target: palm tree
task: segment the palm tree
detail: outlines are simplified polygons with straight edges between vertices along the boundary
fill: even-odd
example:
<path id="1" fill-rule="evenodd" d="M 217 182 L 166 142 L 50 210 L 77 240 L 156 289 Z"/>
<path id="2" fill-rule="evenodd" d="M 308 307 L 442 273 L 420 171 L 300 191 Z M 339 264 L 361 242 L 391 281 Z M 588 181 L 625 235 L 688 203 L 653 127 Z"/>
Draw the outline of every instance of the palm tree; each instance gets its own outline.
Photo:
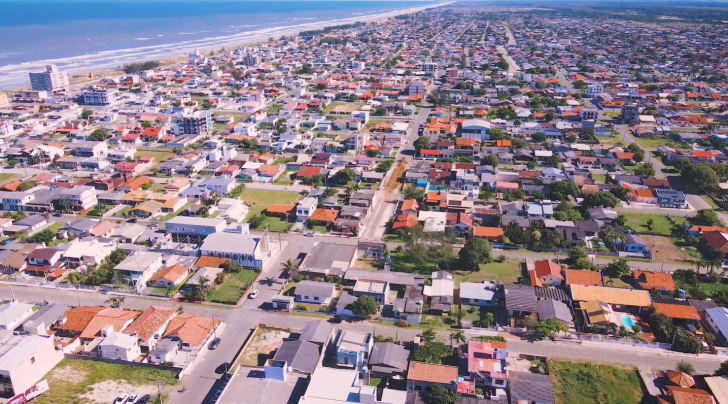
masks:
<path id="1" fill-rule="evenodd" d="M 424 330 L 420 333 L 420 337 L 424 340 L 428 342 L 433 341 L 436 335 L 434 331 L 434 330 L 428 328 Z"/>
<path id="2" fill-rule="evenodd" d="M 105 304 L 107 304 L 113 307 L 119 307 L 124 303 L 125 299 L 125 297 L 121 296 L 112 296 L 105 301 Z"/>
<path id="3" fill-rule="evenodd" d="M 204 275 L 199 277 L 198 281 L 198 285 L 200 293 L 200 296 L 201 300 L 205 300 L 206 297 L 210 287 L 210 280 L 206 275 L 205 277 Z"/>
<path id="4" fill-rule="evenodd" d="M 459 331 L 455 331 L 450 334 L 451 346 L 454 346 L 452 341 L 454 341 L 459 345 L 466 342 L 466 339 L 464 334 L 462 331 L 458 330 Z"/>
<path id="5" fill-rule="evenodd" d="M 334 188 L 326 188 L 324 191 L 324 196 L 327 197 L 331 197 L 337 194 L 339 192 Z"/>
<path id="6" fill-rule="evenodd" d="M 284 270 L 289 272 L 298 269 L 298 265 L 293 261 L 291 259 L 287 259 L 285 262 L 281 263 L 282 266 Z"/>

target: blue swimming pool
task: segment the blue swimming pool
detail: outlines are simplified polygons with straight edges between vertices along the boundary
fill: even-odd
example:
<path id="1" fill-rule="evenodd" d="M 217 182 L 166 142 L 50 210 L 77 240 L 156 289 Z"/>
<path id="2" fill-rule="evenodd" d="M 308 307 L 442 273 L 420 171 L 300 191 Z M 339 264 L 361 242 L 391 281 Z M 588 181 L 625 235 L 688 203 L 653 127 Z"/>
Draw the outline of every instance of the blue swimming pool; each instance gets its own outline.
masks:
<path id="1" fill-rule="evenodd" d="M 628 329 L 632 328 L 634 325 L 632 318 L 626 315 L 623 315 L 621 318 L 623 325 Z"/>

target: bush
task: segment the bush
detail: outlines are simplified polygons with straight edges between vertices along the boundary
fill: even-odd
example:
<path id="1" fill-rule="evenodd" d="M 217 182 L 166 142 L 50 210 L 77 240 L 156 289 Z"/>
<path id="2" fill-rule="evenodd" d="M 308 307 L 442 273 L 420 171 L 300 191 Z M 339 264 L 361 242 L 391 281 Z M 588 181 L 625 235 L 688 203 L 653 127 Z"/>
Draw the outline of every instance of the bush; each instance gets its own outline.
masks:
<path id="1" fill-rule="evenodd" d="M 405 320 L 401 320 L 401 319 L 394 322 L 395 326 L 402 328 L 410 328 L 414 325 L 410 322 Z"/>
<path id="2" fill-rule="evenodd" d="M 294 306 L 294 308 L 295 310 L 308 311 L 307 307 L 304 305 L 298 304 Z"/>

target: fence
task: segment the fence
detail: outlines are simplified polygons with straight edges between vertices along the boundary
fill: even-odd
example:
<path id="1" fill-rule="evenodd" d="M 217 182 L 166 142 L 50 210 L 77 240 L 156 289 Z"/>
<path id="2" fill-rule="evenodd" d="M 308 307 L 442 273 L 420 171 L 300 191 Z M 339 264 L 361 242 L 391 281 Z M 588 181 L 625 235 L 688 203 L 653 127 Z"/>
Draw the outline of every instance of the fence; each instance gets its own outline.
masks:
<path id="1" fill-rule="evenodd" d="M 574 334 L 570 334 L 568 338 L 558 338 L 561 340 L 576 340 L 582 342 L 584 341 L 612 343 L 637 347 L 671 350 L 671 344 L 667 343 L 653 342 L 634 340 L 629 339 L 596 334 L 584 334 L 576 333 Z"/>
<path id="2" fill-rule="evenodd" d="M 184 370 L 183 368 L 179 367 L 160 365 L 150 363 L 127 361 L 115 359 L 110 359 L 97 356 L 86 355 L 66 353 L 65 352 L 64 356 L 69 359 L 88 360 L 102 362 L 111 364 L 132 366 L 152 368 L 160 370 L 167 370 L 176 372 L 180 372 Z"/>

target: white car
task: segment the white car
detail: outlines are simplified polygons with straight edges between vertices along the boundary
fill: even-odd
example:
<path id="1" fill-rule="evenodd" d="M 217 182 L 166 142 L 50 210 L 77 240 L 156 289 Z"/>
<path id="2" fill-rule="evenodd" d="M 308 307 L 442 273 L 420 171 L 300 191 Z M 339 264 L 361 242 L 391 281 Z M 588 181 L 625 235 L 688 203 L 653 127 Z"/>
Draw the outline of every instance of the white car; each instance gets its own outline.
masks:
<path id="1" fill-rule="evenodd" d="M 138 397 L 137 393 L 132 395 L 128 396 L 125 402 L 125 403 L 130 404 L 131 404 L 135 403 Z"/>
<path id="2" fill-rule="evenodd" d="M 259 294 L 259 290 L 255 289 L 249 294 L 249 298 L 251 299 L 255 299 L 258 295 Z"/>
<path id="3" fill-rule="evenodd" d="M 128 396 L 124 395 L 116 398 L 113 403 L 116 404 L 124 404 Z"/>

